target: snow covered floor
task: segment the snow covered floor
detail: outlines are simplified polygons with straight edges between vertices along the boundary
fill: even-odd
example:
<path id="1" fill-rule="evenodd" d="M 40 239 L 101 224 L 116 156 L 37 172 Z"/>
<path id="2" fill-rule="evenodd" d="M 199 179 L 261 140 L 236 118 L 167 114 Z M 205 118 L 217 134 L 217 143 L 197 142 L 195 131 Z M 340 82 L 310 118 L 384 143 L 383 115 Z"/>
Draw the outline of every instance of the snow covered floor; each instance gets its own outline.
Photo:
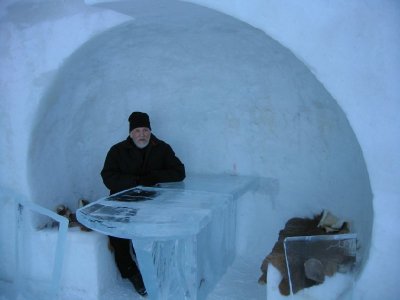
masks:
<path id="1" fill-rule="evenodd" d="M 131 283 L 127 280 L 120 278 L 118 279 L 116 284 L 113 288 L 109 289 L 104 294 L 103 293 L 99 299 L 100 300 L 111 300 L 109 299 L 118 300 L 124 300 L 129 299 L 133 300 L 138 299 L 147 299 L 138 295 L 135 291 Z"/>
<path id="2" fill-rule="evenodd" d="M 257 300 L 266 299 L 266 287 L 258 284 L 257 282 L 258 278 L 261 274 L 259 268 L 261 262 L 242 257 L 238 257 L 217 285 L 206 300 Z M 145 299 L 136 293 L 128 280 L 124 280 L 120 278 L 114 288 L 109 290 L 101 296 L 100 300 L 107 300 L 111 299 L 116 300 L 124 300 L 129 299 L 133 300 L 138 299 Z"/>
<path id="3" fill-rule="evenodd" d="M 261 261 L 244 257 L 237 257 L 232 265 L 208 297 L 207 300 L 253 300 L 266 299 L 266 286 L 260 285 L 257 283 L 258 279 L 261 274 L 260 269 Z"/>

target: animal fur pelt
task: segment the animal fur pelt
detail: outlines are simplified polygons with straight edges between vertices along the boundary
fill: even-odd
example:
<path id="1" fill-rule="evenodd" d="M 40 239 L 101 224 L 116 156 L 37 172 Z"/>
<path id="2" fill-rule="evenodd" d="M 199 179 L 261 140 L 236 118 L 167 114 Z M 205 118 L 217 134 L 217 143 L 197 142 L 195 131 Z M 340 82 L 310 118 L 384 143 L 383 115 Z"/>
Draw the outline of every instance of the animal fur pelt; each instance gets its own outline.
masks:
<path id="1" fill-rule="evenodd" d="M 348 223 L 337 218 L 327 211 L 324 211 L 320 214 L 313 217 L 315 218 L 292 218 L 286 223 L 284 229 L 280 230 L 278 240 L 275 244 L 271 252 L 266 256 L 261 265 L 261 270 L 262 274 L 258 281 L 261 284 L 267 284 L 267 277 L 268 265 L 271 264 L 281 272 L 282 279 L 279 285 L 279 290 L 282 295 L 290 295 L 290 289 L 287 269 L 284 250 L 284 241 L 285 237 L 302 236 L 323 235 L 328 234 L 340 234 L 349 232 Z M 300 289 L 321 283 L 321 274 L 310 274 L 313 272 L 308 272 L 308 273 L 312 279 L 304 278 L 299 281 L 303 284 L 297 285 L 296 293 Z M 320 263 L 310 259 L 305 265 L 311 268 L 316 266 Z M 292 280 L 296 280 L 296 278 L 292 278 Z"/>
<path id="2" fill-rule="evenodd" d="M 71 212 L 71 210 L 66 206 L 62 204 L 57 206 L 56 210 L 57 214 L 63 216 L 68 219 L 69 222 L 68 227 L 74 227 L 79 226 L 82 231 L 90 231 L 92 230 L 86 227 L 78 221 L 76 217 L 76 213 Z M 89 204 L 89 201 L 85 200 L 86 199 L 83 199 L 79 200 L 79 208 L 80 208 Z"/>

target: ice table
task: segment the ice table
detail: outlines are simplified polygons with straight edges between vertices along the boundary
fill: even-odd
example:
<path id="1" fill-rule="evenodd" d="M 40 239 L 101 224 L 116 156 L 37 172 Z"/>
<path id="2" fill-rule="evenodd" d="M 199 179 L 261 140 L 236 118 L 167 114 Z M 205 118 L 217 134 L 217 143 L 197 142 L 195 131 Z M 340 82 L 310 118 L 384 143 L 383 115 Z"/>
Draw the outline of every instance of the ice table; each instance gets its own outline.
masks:
<path id="1" fill-rule="evenodd" d="M 235 253 L 236 211 L 236 200 L 248 190 L 255 189 L 258 185 L 258 179 L 253 177 L 221 175 L 193 175 L 187 177 L 184 182 L 160 184 L 157 188 L 138 187 L 107 197 L 100 199 L 77 211 L 77 217 L 80 222 L 89 228 L 108 235 L 124 238 L 131 239 L 135 248 L 137 258 L 148 293 L 149 299 L 205 299 L 208 294 L 225 272 L 234 259 Z"/>

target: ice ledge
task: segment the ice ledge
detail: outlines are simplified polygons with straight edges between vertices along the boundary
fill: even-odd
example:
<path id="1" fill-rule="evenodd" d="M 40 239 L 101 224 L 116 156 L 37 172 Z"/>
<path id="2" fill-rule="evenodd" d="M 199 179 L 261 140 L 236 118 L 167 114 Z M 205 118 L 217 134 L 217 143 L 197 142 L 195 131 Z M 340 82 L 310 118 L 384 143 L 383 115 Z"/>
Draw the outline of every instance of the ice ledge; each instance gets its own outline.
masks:
<path id="1" fill-rule="evenodd" d="M 159 184 L 160 188 L 164 188 L 191 191 L 200 191 L 230 195 L 235 199 L 239 197 L 249 190 L 254 190 L 258 188 L 262 182 L 274 182 L 272 178 L 269 179 L 251 176 L 223 175 L 195 174 L 189 174 L 183 182 L 163 183 Z"/>

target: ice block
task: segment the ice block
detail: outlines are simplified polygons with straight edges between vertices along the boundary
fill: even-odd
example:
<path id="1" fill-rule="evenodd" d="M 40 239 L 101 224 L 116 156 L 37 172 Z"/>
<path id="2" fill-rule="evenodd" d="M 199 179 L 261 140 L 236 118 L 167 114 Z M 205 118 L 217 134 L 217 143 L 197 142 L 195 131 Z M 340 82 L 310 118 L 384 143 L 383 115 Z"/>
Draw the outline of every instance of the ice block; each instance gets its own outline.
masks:
<path id="1" fill-rule="evenodd" d="M 321 299 L 321 298 L 333 300 L 351 300 L 357 265 L 357 238 L 356 234 L 335 234 L 333 235 L 321 235 L 311 236 L 289 237 L 284 240 L 285 255 L 289 279 L 291 294 L 296 296 L 297 299 Z"/>
<path id="2" fill-rule="evenodd" d="M 65 245 L 67 236 L 68 226 L 68 220 L 47 209 L 40 206 L 30 201 L 25 200 L 21 195 L 8 191 L 2 190 L 0 196 L 3 202 L 11 200 L 16 213 L 16 219 L 15 228 L 10 224 L 10 230 L 15 229 L 15 271 L 12 282 L 12 291 L 14 299 L 36 299 L 51 300 L 58 299 L 63 262 Z M 32 249 L 35 249 L 37 245 L 31 245 L 40 229 L 39 224 L 50 224 L 54 225 L 54 229 L 57 233 L 57 240 L 56 245 L 48 245 L 47 249 L 49 254 L 51 265 L 47 266 L 41 266 L 40 270 L 45 270 L 42 272 L 31 273 L 37 263 L 35 254 Z"/>
<path id="3" fill-rule="evenodd" d="M 249 190 L 257 187 L 258 179 L 253 177 L 231 176 L 227 175 L 215 176 L 198 175 L 188 177 L 185 182 L 177 183 L 165 183 L 155 187 L 137 187 L 99 200 L 77 211 L 77 219 L 87 227 L 105 234 L 132 240 L 138 261 L 147 290 L 149 299 L 204 299 L 222 276 L 235 257 L 236 207 L 236 199 Z"/>

